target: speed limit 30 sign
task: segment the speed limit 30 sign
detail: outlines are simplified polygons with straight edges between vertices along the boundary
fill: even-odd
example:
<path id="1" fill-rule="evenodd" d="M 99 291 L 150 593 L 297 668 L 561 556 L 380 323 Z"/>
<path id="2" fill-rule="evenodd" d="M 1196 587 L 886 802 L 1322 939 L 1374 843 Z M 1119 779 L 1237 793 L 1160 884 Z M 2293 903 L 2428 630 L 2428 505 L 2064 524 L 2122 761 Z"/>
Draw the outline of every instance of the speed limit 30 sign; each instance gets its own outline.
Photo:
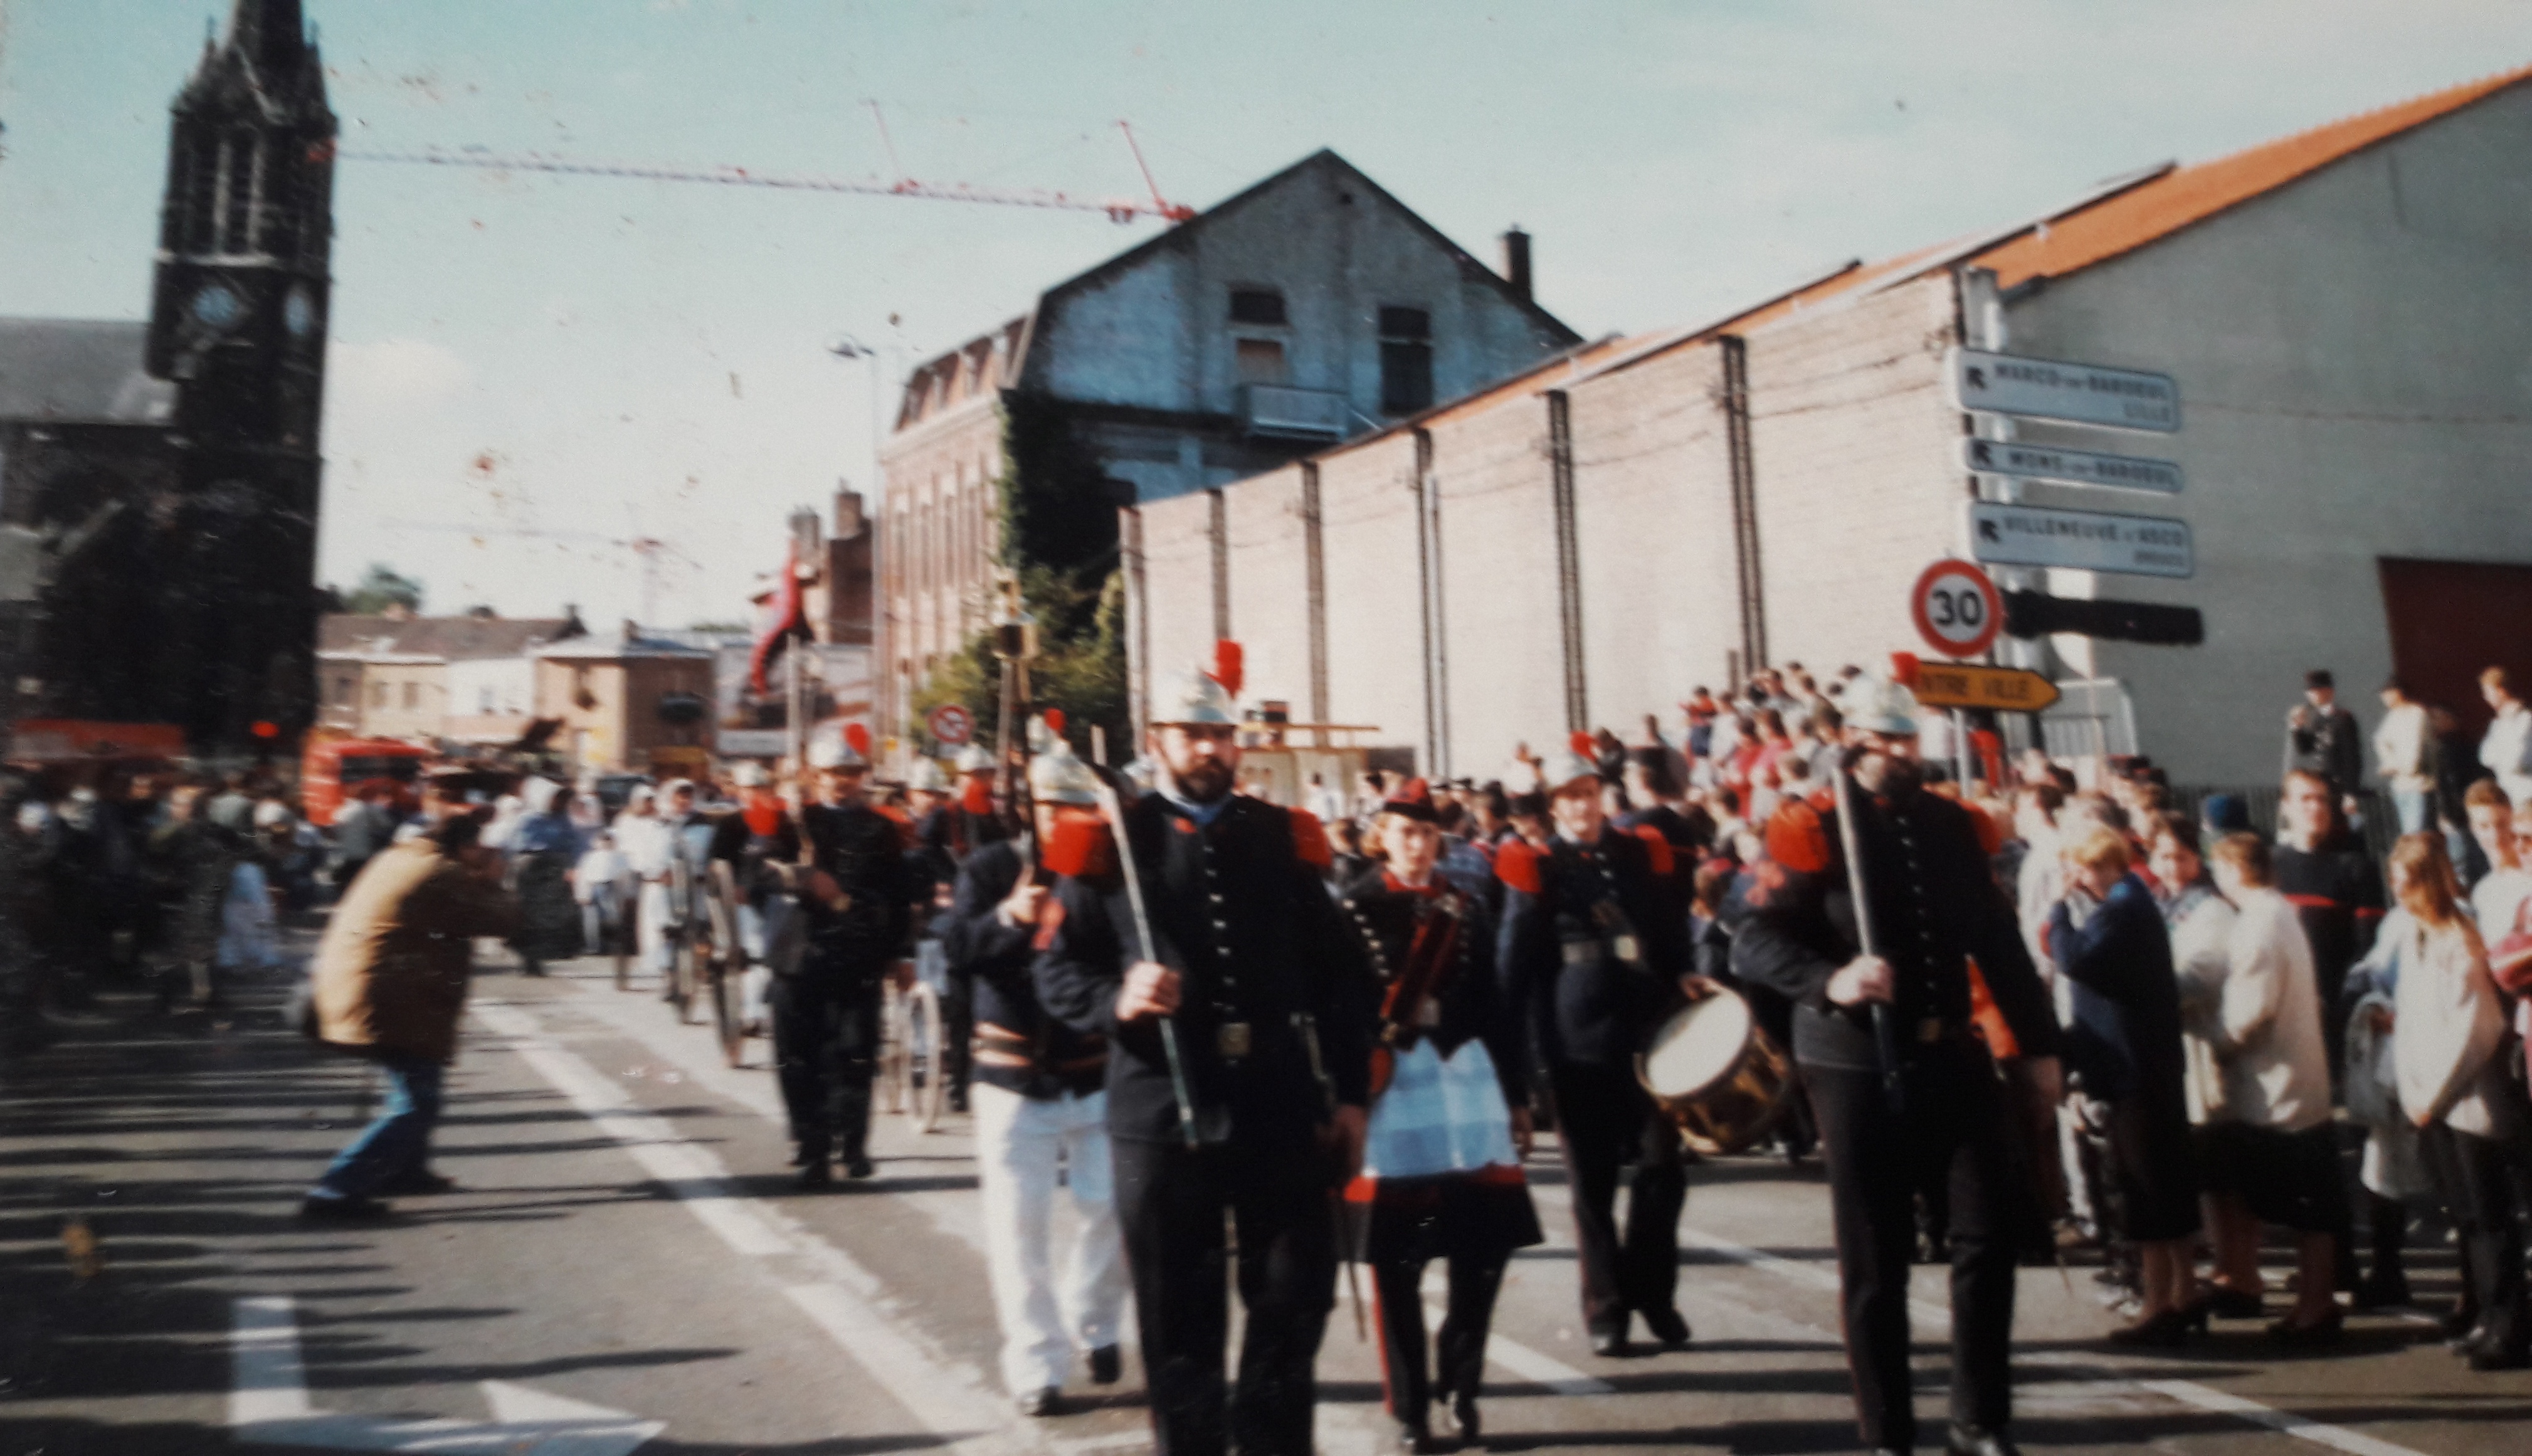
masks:
<path id="1" fill-rule="evenodd" d="M 1945 559 L 1928 566 L 1917 580 L 1911 594 L 1911 614 L 1924 641 L 1934 651 L 1952 658 L 1972 658 L 1986 652 L 2002 627 L 2003 610 L 1999 593 L 1985 573 L 1970 561 Z"/>

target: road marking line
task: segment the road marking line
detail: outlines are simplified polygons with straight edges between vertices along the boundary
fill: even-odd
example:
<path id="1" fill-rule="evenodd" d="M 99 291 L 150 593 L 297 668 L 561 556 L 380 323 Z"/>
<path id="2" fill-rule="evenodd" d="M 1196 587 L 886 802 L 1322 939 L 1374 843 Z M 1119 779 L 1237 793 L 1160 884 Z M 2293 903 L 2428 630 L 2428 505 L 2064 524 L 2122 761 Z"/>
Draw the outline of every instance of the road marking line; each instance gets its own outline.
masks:
<path id="1" fill-rule="evenodd" d="M 294 1302 L 290 1296 L 234 1298 L 230 1346 L 232 1378 L 228 1425 L 235 1440 L 259 1446 L 314 1447 L 339 1451 L 483 1452 L 488 1456 L 627 1456 L 665 1430 L 665 1423 L 507 1382 L 487 1380 L 477 1384 L 492 1413 L 491 1423 L 430 1418 L 380 1417 L 316 1411 L 309 1393 Z"/>
<path id="2" fill-rule="evenodd" d="M 303 1420 L 313 1416 L 292 1298 L 267 1296 L 236 1299 L 232 1306 L 232 1384 L 227 1422 L 232 1427 L 268 1422 Z"/>
<path id="3" fill-rule="evenodd" d="M 1042 1438 L 1023 1426 L 971 1366 L 956 1360 L 888 1314 L 884 1282 L 846 1252 L 757 1200 L 728 1193 L 727 1171 L 715 1153 L 680 1136 L 665 1119 L 627 1110 L 632 1096 L 577 1055 L 554 1042 L 533 1016 L 512 1006 L 480 1002 L 470 1009 L 487 1027 L 508 1039 L 508 1047 L 672 1192 L 681 1203 L 736 1252 L 751 1256 L 790 1255 L 808 1260 L 831 1277 L 785 1286 L 786 1295 L 886 1391 L 952 1450 L 971 1454 L 1045 1449 Z"/>
<path id="4" fill-rule="evenodd" d="M 696 1083 L 733 1099 L 777 1127 L 786 1121 L 777 1097 L 769 1091 L 762 1076 L 741 1077 L 719 1062 L 718 1045 L 693 1038 L 675 1039 L 671 1027 L 653 1019 L 635 1019 L 604 1015 L 624 1004 L 575 982 L 576 998 L 593 1004 L 577 1009 L 597 1014 L 595 1019 L 678 1065 Z M 1607 1394 L 1615 1387 L 1531 1347 L 1500 1334 L 1490 1334 L 1486 1357 L 1504 1369 L 1559 1394 Z M 983 1254 L 982 1231 L 964 1211 L 972 1202 L 940 1193 L 900 1193 L 892 1194 L 923 1211 L 936 1225 Z M 605 1082 L 607 1090 L 630 1106 L 632 1098 L 613 1082 Z M 953 1198 L 961 1211 L 950 1217 Z M 489 1003 L 513 1010 L 517 1004 Z M 691 1061 L 689 1056 L 700 1051 L 706 1054 Z M 673 1138 L 673 1133 L 662 1133 L 661 1138 Z"/>
<path id="5" fill-rule="evenodd" d="M 2020 1363 L 2081 1373 L 2098 1385 L 2150 1392 L 2199 1410 L 2225 1415 L 2353 1456 L 2424 1456 L 2413 1449 L 2196 1382 L 2169 1378 L 2140 1378 L 2120 1372 L 2114 1357 L 2046 1352 L 2019 1356 Z M 1840 1285 L 1833 1270 L 1773 1255 L 1693 1228 L 1682 1229 L 1687 1240 L 1729 1260 L 1809 1287 L 1836 1291 Z M 1947 1306 L 1913 1298 L 1909 1302 L 1914 1318 L 1948 1329 L 1951 1314 Z"/>

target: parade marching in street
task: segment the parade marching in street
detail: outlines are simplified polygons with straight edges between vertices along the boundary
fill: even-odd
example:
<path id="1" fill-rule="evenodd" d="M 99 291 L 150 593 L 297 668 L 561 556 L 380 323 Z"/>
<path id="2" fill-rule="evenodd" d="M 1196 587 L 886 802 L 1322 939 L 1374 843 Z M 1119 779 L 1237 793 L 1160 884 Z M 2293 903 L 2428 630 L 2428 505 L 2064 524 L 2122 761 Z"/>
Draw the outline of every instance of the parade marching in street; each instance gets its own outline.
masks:
<path id="1" fill-rule="evenodd" d="M 1992 5 L 1948 25 L 1897 6 L 1218 7 L 0 1 L 0 1456 L 189 1456 L 205 1450 L 719 1456 L 1420 1456 L 1490 1450 L 1989 1456 L 2524 1456 L 2532 1441 L 2532 7 L 2453 0 L 2423 15 L 2216 0 L 2187 16 Z"/>
<path id="2" fill-rule="evenodd" d="M 2532 974 L 2532 911 L 2515 810 L 2493 775 L 2471 786 L 2466 820 L 2396 835 L 2385 874 L 2338 811 L 2388 801 L 2325 778 L 2297 717 L 2274 847 L 2222 799 L 2187 813 L 2146 764 L 2115 765 L 2089 786 L 2038 755 L 1965 786 L 1918 754 L 1925 713 L 1897 680 L 1847 672 L 1828 693 L 1796 668 L 1689 703 L 1679 749 L 1654 725 L 1613 754 L 1590 734 L 1467 792 L 1388 776 L 1345 830 L 1347 863 L 1317 817 L 1237 791 L 1245 722 L 1232 646 L 1156 706 L 1144 763 L 1123 774 L 1085 762 L 1049 713 L 999 794 L 993 758 L 970 768 L 968 801 L 908 814 L 856 732 L 810 746 L 806 794 L 757 765 L 629 797 L 606 831 L 627 855 L 586 858 L 556 783 L 529 778 L 508 822 L 461 776 L 428 780 L 409 822 L 336 851 L 341 891 L 309 979 L 308 1034 L 381 1070 L 385 1110 L 305 1194 L 304 1218 L 384 1228 L 466 1188 L 432 1162 L 474 943 L 504 936 L 530 977 L 640 943 L 659 981 L 753 987 L 735 1002 L 765 1021 L 800 1195 L 848 1180 L 890 1186 L 873 1142 L 874 1080 L 921 962 L 974 1008 L 963 1062 L 924 1061 L 972 1110 L 981 1248 L 1007 1398 L 1028 1419 L 1100 1410 L 1139 1358 L 1156 1450 L 1302 1453 L 1325 1446 L 1317 1367 L 1342 1302 L 1378 1351 L 1381 1445 L 1408 1452 L 1480 1446 L 1505 1427 L 1485 1412 L 1506 1270 L 1545 1238 L 1532 1154 L 1556 1142 L 1584 1346 L 1607 1362 L 1700 1357 L 1681 1300 L 1704 1298 L 1682 1243 L 1689 1183 L 1759 1156 L 1820 1159 L 1856 1426 L 1868 1450 L 1917 1449 L 1911 1268 L 1950 1264 L 1952 1388 L 1941 1447 L 1970 1456 L 2015 1452 L 2017 1270 L 2074 1258 L 2131 1314 L 2105 1347 L 2184 1349 L 2226 1321 L 2267 1314 L 2261 1222 L 2292 1232 L 2293 1307 L 2267 1333 L 2280 1352 L 2338 1343 L 2353 1316 L 2413 1307 L 2402 1248 L 2449 1227 L 2461 1266 L 2444 1332 L 2472 1371 L 2532 1366 L 2515 1181 L 2532 1162 L 2514 996 Z M 109 832 L 148 847 L 162 896 L 197 895 L 198 838 L 283 883 L 306 863 L 252 783 L 224 800 L 141 781 L 28 799 L 12 849 L 65 894 L 19 903 L 35 937 L 37 1005 L 70 1011 L 116 980 L 49 906 L 111 903 L 110 882 L 74 880 Z M 174 899 L 138 950 L 169 1005 L 227 1015 L 260 976 L 216 955 L 201 986 Z M 581 946 L 539 903 L 601 891 L 633 920 Z M 1729 1056 L 1683 1091 L 1675 1067 L 1729 1022 Z M 2446 845 L 2457 828 L 2489 869 L 2467 885 Z M 2358 1201 L 2374 1234 L 2370 1275 L 2352 1250 Z M 621 883 L 567 884 L 590 866 Z"/>

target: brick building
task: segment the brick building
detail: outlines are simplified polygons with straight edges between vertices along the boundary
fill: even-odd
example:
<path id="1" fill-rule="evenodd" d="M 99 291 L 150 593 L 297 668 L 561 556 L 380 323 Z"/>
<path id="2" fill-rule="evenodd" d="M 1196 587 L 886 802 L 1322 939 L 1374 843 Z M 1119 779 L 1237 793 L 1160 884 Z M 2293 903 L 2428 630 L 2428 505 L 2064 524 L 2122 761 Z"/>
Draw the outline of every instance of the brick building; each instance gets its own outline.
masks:
<path id="1" fill-rule="evenodd" d="M 1531 300 L 1527 235 L 1508 233 L 1503 273 L 1483 265 L 1333 152 L 1324 150 L 1042 295 L 1028 313 L 913 371 L 882 455 L 886 508 L 881 520 L 883 626 L 881 723 L 901 725 L 906 701 L 937 665 L 982 626 L 1007 529 L 1027 560 L 1090 573 L 1112 569 L 1119 506 L 1169 499 L 1237 480 L 1495 380 L 1575 342 L 1575 334 Z"/>
<path id="2" fill-rule="evenodd" d="M 2187 581 L 2055 568 L 2003 571 L 2008 587 L 2202 609 L 2205 645 L 2171 648 L 2061 635 L 2004 650 L 2077 687 L 2039 727 L 2061 749 L 2135 744 L 2188 783 L 2258 785 L 2278 771 L 2278 718 L 2307 667 L 2332 667 L 2358 705 L 2393 670 L 2471 726 L 2486 720 L 2467 674 L 2493 661 L 2532 674 L 2532 512 L 2523 509 L 2520 461 L 2532 454 L 2522 361 L 2532 355 L 2532 290 L 2518 251 L 2531 234 L 2532 71 L 2518 71 L 2325 126 L 2205 164 L 2155 167 L 2100 185 L 2045 215 L 1826 276 L 1714 322 L 1583 347 L 1512 381 L 1246 481 L 1133 506 L 1124 520 L 1138 685 L 1230 634 L 1247 643 L 1251 689 L 1321 721 L 1374 724 L 1431 772 L 1493 774 L 1520 740 L 1542 745 L 1575 727 L 1633 725 L 1757 664 L 1875 665 L 1918 644 L 1904 605 L 1909 582 L 1929 560 L 1970 553 L 1966 502 L 1978 497 L 2187 520 L 2197 572 Z M 1961 345 L 2169 374 L 2183 397 L 2183 431 L 2154 437 L 1963 414 L 1947 386 L 1948 352 Z M 1962 452 L 1975 428 L 2036 443 L 2169 457 L 2186 472 L 2186 490 L 2169 495 L 1970 474 Z"/>
<path id="3" fill-rule="evenodd" d="M 552 741 L 576 769 L 609 772 L 652 772 L 655 766 L 699 767 L 712 744 L 715 655 L 712 650 L 644 634 L 628 621 L 619 630 L 581 636 L 535 651 L 537 716 L 560 721 Z"/>

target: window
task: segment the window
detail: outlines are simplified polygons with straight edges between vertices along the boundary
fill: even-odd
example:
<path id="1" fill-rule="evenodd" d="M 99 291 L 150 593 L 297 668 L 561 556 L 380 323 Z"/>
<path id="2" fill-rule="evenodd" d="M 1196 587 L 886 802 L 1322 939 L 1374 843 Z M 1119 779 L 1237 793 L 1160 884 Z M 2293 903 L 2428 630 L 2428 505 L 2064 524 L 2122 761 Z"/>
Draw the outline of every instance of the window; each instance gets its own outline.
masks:
<path id="1" fill-rule="evenodd" d="M 381 681 L 372 685 L 372 708 L 376 709 L 385 709 L 389 702 L 389 689 L 387 683 Z"/>
<path id="2" fill-rule="evenodd" d="M 489 716 L 496 714 L 495 689 L 489 685 L 479 685 L 479 715 Z"/>
<path id="3" fill-rule="evenodd" d="M 1235 341 L 1237 377 L 1239 383 L 1278 385 L 1286 382 L 1288 376 L 1285 348 L 1281 341 L 1269 339 L 1239 338 Z"/>
<path id="4" fill-rule="evenodd" d="M 1230 320 L 1236 323 L 1272 326 L 1283 326 L 1289 322 L 1284 296 L 1279 291 L 1268 289 L 1233 289 L 1230 301 Z"/>
<path id="5" fill-rule="evenodd" d="M 356 678 L 352 676 L 337 677 L 333 702 L 339 707 L 348 708 L 356 706 L 357 693 L 356 688 Z"/>
<path id="6" fill-rule="evenodd" d="M 414 710 L 420 708 L 420 683 L 409 680 L 402 685 L 402 707 L 408 710 Z"/>
<path id="7" fill-rule="evenodd" d="M 1422 309 L 1383 306 L 1378 311 L 1380 341 L 1382 411 L 1391 416 L 1410 414 L 1429 408 L 1434 400 L 1429 314 Z"/>

